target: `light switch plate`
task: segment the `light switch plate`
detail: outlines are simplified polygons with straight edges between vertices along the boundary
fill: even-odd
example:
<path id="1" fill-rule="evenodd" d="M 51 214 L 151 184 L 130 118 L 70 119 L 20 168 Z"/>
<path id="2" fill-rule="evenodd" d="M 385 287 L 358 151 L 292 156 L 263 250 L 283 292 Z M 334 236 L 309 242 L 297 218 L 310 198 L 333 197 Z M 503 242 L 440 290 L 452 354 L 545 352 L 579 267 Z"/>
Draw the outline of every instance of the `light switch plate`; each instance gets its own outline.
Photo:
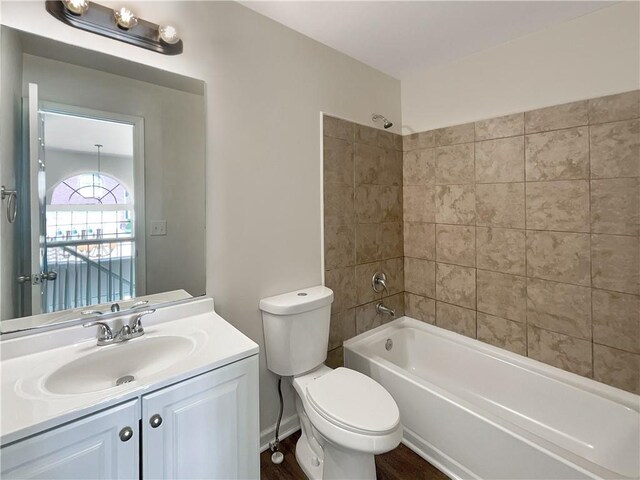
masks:
<path id="1" fill-rule="evenodd" d="M 163 236 L 167 234 L 167 224 L 166 220 L 160 220 L 156 221 L 152 221 L 151 224 L 151 236 Z"/>

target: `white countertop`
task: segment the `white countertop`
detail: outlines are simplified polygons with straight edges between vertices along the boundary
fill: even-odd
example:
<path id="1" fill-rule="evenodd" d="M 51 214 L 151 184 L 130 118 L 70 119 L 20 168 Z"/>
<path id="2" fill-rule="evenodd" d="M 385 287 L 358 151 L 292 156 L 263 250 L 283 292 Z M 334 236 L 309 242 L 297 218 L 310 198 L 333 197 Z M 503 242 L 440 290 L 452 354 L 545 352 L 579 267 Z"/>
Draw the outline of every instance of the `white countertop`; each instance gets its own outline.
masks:
<path id="1" fill-rule="evenodd" d="M 0 443 L 4 445 L 91 413 L 258 353 L 258 345 L 236 329 L 214 312 L 212 298 L 202 297 L 184 304 L 168 306 L 142 319 L 146 334 L 127 343 L 140 342 L 155 335 L 186 335 L 197 339 L 197 347 L 184 359 L 165 369 L 140 380 L 100 391 L 64 395 L 52 393 L 45 388 L 45 382 L 49 375 L 58 368 L 83 356 L 105 348 L 117 349 L 121 344 L 97 347 L 94 328 L 85 329 L 79 325 L 17 338 L 0 339 L 0 398 L 1 402 Z"/>

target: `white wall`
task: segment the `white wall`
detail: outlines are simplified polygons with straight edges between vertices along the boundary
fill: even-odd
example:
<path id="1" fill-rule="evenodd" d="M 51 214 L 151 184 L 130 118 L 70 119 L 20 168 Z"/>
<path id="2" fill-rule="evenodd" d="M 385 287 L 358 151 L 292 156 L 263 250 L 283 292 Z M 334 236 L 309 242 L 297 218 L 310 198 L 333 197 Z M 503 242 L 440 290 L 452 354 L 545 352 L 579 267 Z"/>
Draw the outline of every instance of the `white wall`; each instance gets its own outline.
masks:
<path id="1" fill-rule="evenodd" d="M 21 118 L 22 70 L 22 52 L 20 40 L 13 32 L 2 31 L 2 51 L 8 52 L 0 60 L 0 130 L 0 184 L 11 190 L 16 189 L 16 173 L 15 169 L 17 150 L 21 147 L 19 134 Z M 2 266 L 0 274 L 0 300 L 0 318 L 11 318 L 15 316 L 17 305 L 12 299 L 16 298 L 18 285 L 15 280 L 17 273 L 17 262 L 14 253 L 14 244 L 16 240 L 16 233 L 17 223 L 11 224 L 7 221 L 6 210 L 8 198 L 0 203 L 0 262 Z"/>
<path id="2" fill-rule="evenodd" d="M 174 57 L 167 57 L 67 27 L 49 15 L 41 2 L 9 2 L 2 0 L 2 23 L 17 28 L 183 74 L 205 80 L 207 84 L 207 292 L 215 297 L 216 311 L 262 346 L 263 336 L 258 302 L 259 298 L 321 283 L 321 212 L 320 167 L 321 149 L 320 112 L 324 111 L 368 125 L 372 112 L 382 112 L 392 120 L 400 118 L 400 85 L 398 81 L 274 22 L 236 3 L 226 2 L 127 2 L 141 17 L 156 22 L 171 20 L 183 32 L 184 54 Z M 261 363 L 261 427 L 273 426 L 277 417 L 277 396 L 274 377 L 266 370 L 263 353 Z M 285 416 L 293 411 L 293 395 L 287 390 Z"/>
<path id="3" fill-rule="evenodd" d="M 402 133 L 406 134 L 524 111 L 547 106 L 632 90 L 640 87 L 640 2 L 622 2 L 595 12 L 486 50 L 447 65 L 422 72 L 402 81 Z"/>

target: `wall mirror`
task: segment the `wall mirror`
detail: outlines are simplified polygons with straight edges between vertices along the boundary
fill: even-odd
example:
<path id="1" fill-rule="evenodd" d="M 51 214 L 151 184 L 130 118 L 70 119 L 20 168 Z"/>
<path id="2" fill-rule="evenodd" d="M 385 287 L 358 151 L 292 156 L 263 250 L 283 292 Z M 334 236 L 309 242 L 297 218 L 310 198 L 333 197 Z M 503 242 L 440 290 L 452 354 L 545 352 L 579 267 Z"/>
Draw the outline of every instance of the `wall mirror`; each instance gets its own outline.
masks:
<path id="1" fill-rule="evenodd" d="M 4 333 L 92 317 L 138 305 L 157 304 L 205 294 L 205 110 L 203 82 L 54 41 L 1 26 L 0 183 L 16 193 L 17 205 L 14 218 L 13 205 L 3 199 L 0 223 L 0 331 Z"/>

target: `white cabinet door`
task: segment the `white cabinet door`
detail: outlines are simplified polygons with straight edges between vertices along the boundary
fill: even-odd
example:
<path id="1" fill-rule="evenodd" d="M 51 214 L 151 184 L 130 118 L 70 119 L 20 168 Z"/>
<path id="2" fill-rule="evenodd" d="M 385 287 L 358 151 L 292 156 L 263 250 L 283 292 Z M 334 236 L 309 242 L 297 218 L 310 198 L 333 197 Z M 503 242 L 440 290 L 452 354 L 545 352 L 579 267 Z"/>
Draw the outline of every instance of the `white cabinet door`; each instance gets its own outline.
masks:
<path id="1" fill-rule="evenodd" d="M 0 450 L 1 478 L 6 479 L 130 479 L 139 478 L 139 403 L 137 399 L 84 418 L 4 447 Z M 124 442 L 120 437 L 127 439 L 125 428 L 130 428 L 131 436 Z"/>
<path id="2" fill-rule="evenodd" d="M 246 359 L 143 396 L 142 411 L 143 446 L 142 475 L 144 479 L 250 479 L 259 477 L 258 375 L 258 355 Z"/>

